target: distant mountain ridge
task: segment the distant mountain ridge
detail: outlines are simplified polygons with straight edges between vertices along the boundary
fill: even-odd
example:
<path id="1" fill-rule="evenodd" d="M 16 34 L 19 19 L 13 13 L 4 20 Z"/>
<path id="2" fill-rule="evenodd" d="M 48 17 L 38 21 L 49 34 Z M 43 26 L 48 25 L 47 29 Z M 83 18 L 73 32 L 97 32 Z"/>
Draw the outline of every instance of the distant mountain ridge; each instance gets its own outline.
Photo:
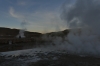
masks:
<path id="1" fill-rule="evenodd" d="M 67 28 L 66 30 L 55 32 L 51 32 L 43 34 L 38 32 L 36 32 L 24 31 L 24 34 L 26 38 L 39 37 L 43 36 L 44 35 L 50 36 L 48 35 L 53 36 L 63 36 L 68 34 L 69 32 L 69 30 Z M 14 38 L 20 33 L 18 32 L 22 29 L 18 29 L 12 28 L 14 29 L 4 27 L 0 27 L 0 38 Z"/>
<path id="2" fill-rule="evenodd" d="M 12 38 L 16 37 L 19 33 L 20 29 L 14 29 L 16 28 L 13 29 L 4 27 L 0 27 L 0 37 L 8 38 L 6 37 L 11 38 Z M 35 32 L 25 31 L 24 33 L 26 37 L 38 37 L 42 35 L 41 33 Z"/>

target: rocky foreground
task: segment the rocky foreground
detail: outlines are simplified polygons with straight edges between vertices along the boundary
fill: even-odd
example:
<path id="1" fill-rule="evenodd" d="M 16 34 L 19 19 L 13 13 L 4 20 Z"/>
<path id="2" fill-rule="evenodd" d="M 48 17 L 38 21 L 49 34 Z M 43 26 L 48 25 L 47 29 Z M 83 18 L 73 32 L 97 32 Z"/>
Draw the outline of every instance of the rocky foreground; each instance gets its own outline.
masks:
<path id="1" fill-rule="evenodd" d="M 41 53 L 34 53 L 34 55 L 33 56 L 29 55 L 30 56 L 26 55 L 12 56 L 5 56 L 7 55 L 3 56 L 0 56 L 0 66 L 100 66 L 100 58 L 91 57 L 87 56 L 88 57 L 84 56 L 72 55 L 64 53 L 56 53 L 52 52 L 46 53 L 48 52 L 43 53 L 39 52 Z"/>

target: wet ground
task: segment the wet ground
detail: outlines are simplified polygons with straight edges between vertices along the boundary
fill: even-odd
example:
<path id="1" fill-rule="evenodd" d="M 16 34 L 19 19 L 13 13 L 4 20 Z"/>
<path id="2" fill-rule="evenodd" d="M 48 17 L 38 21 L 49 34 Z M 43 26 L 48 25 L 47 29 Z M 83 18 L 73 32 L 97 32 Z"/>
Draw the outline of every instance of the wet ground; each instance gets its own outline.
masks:
<path id="1" fill-rule="evenodd" d="M 0 56 L 0 66 L 100 66 L 100 58 L 92 57 L 87 56 L 87 57 L 84 56 L 72 55 L 64 53 L 58 53 L 50 52 L 48 53 L 37 53 L 32 56 L 33 55 L 26 55 L 12 56 Z"/>
<path id="2" fill-rule="evenodd" d="M 6 45 L 0 45 L 0 52 L 2 52 L 13 51 L 18 50 L 29 49 L 40 45 L 37 44 L 32 42 L 28 43 L 20 43 L 14 44 L 8 45 L 10 44 Z"/>

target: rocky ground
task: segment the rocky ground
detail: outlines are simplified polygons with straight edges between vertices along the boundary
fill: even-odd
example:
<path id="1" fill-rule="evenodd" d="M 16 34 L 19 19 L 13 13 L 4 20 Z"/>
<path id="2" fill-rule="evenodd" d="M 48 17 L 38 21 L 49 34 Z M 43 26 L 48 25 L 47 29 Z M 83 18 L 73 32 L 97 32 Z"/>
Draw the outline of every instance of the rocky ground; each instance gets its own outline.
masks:
<path id="1" fill-rule="evenodd" d="M 51 52 L 47 53 L 43 53 L 39 52 L 41 53 L 35 53 L 32 57 L 31 55 L 27 56 L 29 55 L 26 55 L 22 56 L 24 55 L 14 56 L 0 56 L 0 66 L 100 66 L 100 58 L 90 57 L 87 56 L 87 57 L 84 56 L 72 55 L 64 53 L 57 53 Z"/>

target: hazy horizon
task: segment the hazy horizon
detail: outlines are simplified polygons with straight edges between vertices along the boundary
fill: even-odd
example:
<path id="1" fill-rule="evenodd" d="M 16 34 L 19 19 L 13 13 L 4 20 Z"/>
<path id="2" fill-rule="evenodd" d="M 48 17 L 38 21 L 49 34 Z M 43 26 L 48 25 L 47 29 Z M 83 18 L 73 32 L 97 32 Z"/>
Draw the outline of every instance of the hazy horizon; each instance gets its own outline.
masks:
<path id="1" fill-rule="evenodd" d="M 39 32 L 44 33 L 49 32 L 62 30 L 66 28 L 66 26 L 63 22 L 60 17 L 61 11 L 62 6 L 65 1 L 66 3 L 66 0 L 13 0 L 15 1 L 11 0 L 0 0 L 0 15 L 1 13 L 0 20 L 0 27 L 4 27 L 13 28 L 21 29 L 25 28 L 29 31 L 35 32 Z"/>

